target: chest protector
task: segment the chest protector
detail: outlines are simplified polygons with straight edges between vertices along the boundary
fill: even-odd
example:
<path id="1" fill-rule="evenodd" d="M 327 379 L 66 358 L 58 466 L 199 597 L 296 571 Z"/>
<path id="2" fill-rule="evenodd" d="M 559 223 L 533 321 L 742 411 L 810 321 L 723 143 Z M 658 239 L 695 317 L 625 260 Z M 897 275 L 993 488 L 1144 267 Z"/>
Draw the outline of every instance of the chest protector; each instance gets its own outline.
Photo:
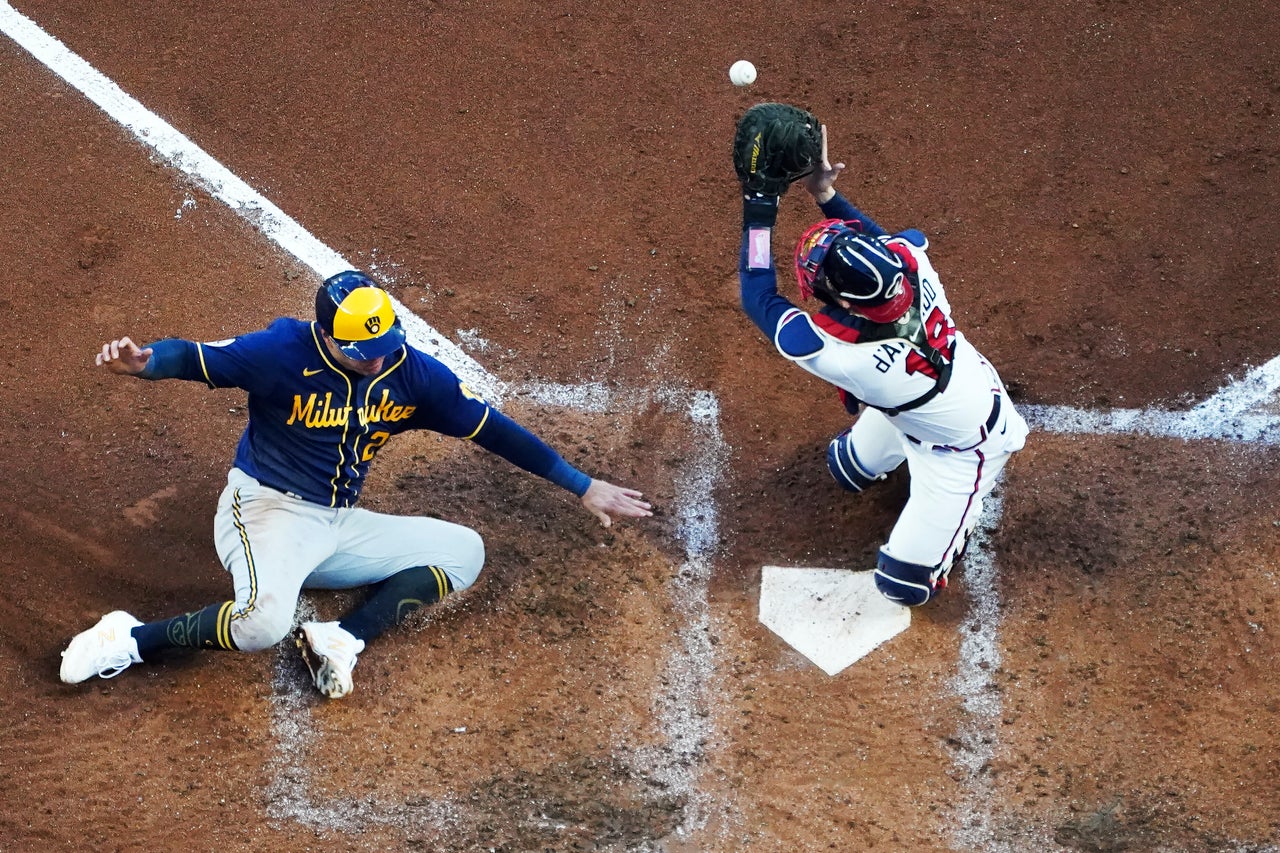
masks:
<path id="1" fill-rule="evenodd" d="M 935 373 L 935 382 L 932 388 L 916 398 L 900 405 L 888 408 L 873 406 L 891 417 L 924 405 L 946 389 L 951 377 L 953 352 L 949 353 L 934 346 L 929 339 L 922 314 L 921 293 L 918 278 L 914 273 L 908 273 L 913 292 L 911 307 L 897 320 L 887 323 L 876 323 L 832 305 L 825 306 L 820 313 L 820 323 L 829 333 L 849 342 L 866 343 L 897 339 L 905 341 L 917 350 Z"/>

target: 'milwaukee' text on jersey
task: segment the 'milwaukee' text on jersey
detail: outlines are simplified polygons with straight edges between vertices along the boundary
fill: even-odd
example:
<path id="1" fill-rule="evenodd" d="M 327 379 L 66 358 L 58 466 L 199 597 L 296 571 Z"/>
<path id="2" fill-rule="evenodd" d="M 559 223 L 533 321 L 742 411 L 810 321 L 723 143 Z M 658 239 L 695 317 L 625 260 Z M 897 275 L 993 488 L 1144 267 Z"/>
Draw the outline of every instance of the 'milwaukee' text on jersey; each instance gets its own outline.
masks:
<path id="1" fill-rule="evenodd" d="M 335 406 L 333 392 L 325 392 L 322 400 L 317 392 L 313 392 L 304 399 L 301 394 L 294 395 L 294 406 L 287 425 L 299 422 L 310 428 L 347 425 L 354 411 L 362 427 L 372 423 L 400 421 L 412 416 L 417 406 L 395 404 L 390 397 L 390 389 L 384 388 L 379 402 L 362 408 L 354 408 L 350 405 Z"/>

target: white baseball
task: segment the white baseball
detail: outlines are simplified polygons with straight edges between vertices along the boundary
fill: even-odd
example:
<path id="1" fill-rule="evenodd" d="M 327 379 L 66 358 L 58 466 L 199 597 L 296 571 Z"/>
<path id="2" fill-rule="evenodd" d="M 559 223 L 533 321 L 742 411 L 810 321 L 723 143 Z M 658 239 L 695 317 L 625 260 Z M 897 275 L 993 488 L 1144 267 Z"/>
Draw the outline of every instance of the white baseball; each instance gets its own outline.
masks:
<path id="1" fill-rule="evenodd" d="M 732 64 L 729 70 L 729 76 L 732 83 L 739 87 L 748 85 L 755 81 L 757 75 L 756 70 L 753 64 L 746 60 L 738 60 Z"/>

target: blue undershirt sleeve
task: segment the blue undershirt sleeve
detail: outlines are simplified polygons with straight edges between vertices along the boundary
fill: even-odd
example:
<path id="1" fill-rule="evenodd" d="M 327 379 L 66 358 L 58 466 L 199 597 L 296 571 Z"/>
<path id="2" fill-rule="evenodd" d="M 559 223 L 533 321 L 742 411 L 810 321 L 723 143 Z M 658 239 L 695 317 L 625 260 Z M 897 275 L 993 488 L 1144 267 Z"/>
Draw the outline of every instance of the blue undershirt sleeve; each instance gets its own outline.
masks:
<path id="1" fill-rule="evenodd" d="M 740 298 L 743 310 L 768 339 L 772 342 L 780 320 L 785 313 L 796 306 L 778 293 L 776 272 L 771 255 L 771 228 L 750 228 L 743 231 L 739 268 Z"/>
<path id="2" fill-rule="evenodd" d="M 200 368 L 196 343 L 181 339 L 164 339 L 148 345 L 153 351 L 143 371 L 137 375 L 142 379 L 155 380 L 177 378 L 201 381 L 206 381 Z"/>
<path id="3" fill-rule="evenodd" d="M 518 423 L 491 407 L 488 418 L 481 429 L 472 440 L 478 445 L 529 472 L 553 482 L 580 497 L 585 494 L 591 483 L 591 478 L 568 463 L 553 449 Z"/>

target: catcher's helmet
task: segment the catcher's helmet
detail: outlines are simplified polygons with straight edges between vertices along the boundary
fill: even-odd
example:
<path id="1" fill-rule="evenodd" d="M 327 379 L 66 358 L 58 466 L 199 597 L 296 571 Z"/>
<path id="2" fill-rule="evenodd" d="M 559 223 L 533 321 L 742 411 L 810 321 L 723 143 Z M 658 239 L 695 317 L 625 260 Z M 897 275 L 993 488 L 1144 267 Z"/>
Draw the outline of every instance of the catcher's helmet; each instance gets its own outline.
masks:
<path id="1" fill-rule="evenodd" d="M 316 295 L 316 315 L 319 325 L 347 357 L 361 361 L 377 359 L 393 352 L 404 344 L 405 333 L 401 323 L 395 314 L 390 296 L 363 273 L 356 271 L 344 271 L 330 277 L 321 284 Z"/>
<path id="2" fill-rule="evenodd" d="M 800 292 L 805 299 L 814 296 L 832 305 L 838 297 L 851 303 L 851 310 L 875 322 L 886 323 L 898 319 L 912 304 L 913 292 L 907 273 L 914 267 L 913 259 L 886 237 L 876 237 L 862 233 L 856 220 L 829 219 L 815 224 L 802 235 L 795 253 L 795 269 Z"/>

